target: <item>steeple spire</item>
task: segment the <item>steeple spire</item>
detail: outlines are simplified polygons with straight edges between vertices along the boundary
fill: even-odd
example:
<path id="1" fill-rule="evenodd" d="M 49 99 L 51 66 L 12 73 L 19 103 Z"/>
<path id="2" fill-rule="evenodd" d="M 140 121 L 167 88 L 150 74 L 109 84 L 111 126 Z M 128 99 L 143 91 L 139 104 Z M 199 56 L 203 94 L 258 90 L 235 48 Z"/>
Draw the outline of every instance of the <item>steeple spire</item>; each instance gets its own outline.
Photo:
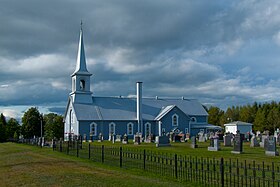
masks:
<path id="1" fill-rule="evenodd" d="M 81 23 L 80 34 L 77 59 L 76 66 L 75 72 L 71 75 L 72 79 L 72 91 L 70 94 L 74 103 L 82 103 L 91 104 L 92 102 L 92 93 L 90 87 L 90 78 L 92 74 L 88 72 L 86 65 L 86 60 L 84 48 L 83 38 L 82 21 Z"/>
<path id="2" fill-rule="evenodd" d="M 80 36 L 79 40 L 78 53 L 77 57 L 76 68 L 73 74 L 71 75 L 78 74 L 91 75 L 88 71 L 86 65 L 86 60 L 84 47 L 83 38 L 82 22 L 81 20 Z"/>

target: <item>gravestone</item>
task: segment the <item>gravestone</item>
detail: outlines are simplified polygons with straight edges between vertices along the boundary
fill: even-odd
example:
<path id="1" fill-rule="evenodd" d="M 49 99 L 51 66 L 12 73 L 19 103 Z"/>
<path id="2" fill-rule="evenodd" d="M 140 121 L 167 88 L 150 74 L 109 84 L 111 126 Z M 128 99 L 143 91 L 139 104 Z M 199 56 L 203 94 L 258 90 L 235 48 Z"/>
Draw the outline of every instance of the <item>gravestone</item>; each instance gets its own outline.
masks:
<path id="1" fill-rule="evenodd" d="M 42 139 L 41 146 L 44 146 L 45 144 L 45 138 L 43 136 Z"/>
<path id="2" fill-rule="evenodd" d="M 191 148 L 197 148 L 198 146 L 196 141 L 196 137 L 194 136 L 192 136 L 191 139 Z"/>
<path id="3" fill-rule="evenodd" d="M 147 143 L 151 143 L 152 141 L 152 136 L 154 135 L 150 134 L 147 136 L 146 135 L 145 142 Z"/>
<path id="4" fill-rule="evenodd" d="M 240 133 L 237 133 L 235 137 L 234 136 L 233 147 L 233 151 L 230 152 L 236 154 L 241 154 L 243 151 L 243 141 L 242 137 Z"/>
<path id="5" fill-rule="evenodd" d="M 260 145 L 258 141 L 256 136 L 254 134 L 252 138 L 251 137 L 251 142 L 250 147 L 259 147 Z"/>
<path id="6" fill-rule="evenodd" d="M 265 147 L 264 143 L 265 144 L 267 138 L 268 140 L 269 136 L 267 135 L 262 135 L 261 138 L 260 147 L 264 148 Z"/>
<path id="7" fill-rule="evenodd" d="M 55 149 L 56 147 L 56 143 L 55 139 L 52 139 L 51 147 Z"/>
<path id="8" fill-rule="evenodd" d="M 220 143 L 218 138 L 212 138 L 214 139 L 210 139 L 210 146 L 208 147 L 208 151 L 219 151 L 220 149 Z"/>
<path id="9" fill-rule="evenodd" d="M 204 134 L 205 140 L 206 142 L 209 138 L 209 134 L 207 133 Z"/>
<path id="10" fill-rule="evenodd" d="M 265 141 L 265 154 L 269 156 L 279 156 L 279 153 L 276 148 L 276 138 L 272 136 L 268 138 Z"/>
<path id="11" fill-rule="evenodd" d="M 224 146 L 229 147 L 233 146 L 232 145 L 231 141 L 232 137 L 232 135 L 231 134 L 228 134 L 224 135 Z"/>
<path id="12" fill-rule="evenodd" d="M 108 141 L 112 141 L 112 136 L 114 135 L 110 133 L 108 139 Z"/>
<path id="13" fill-rule="evenodd" d="M 122 136 L 120 135 L 116 135 L 116 140 L 114 141 L 119 142 L 123 141 L 122 140 Z"/>
<path id="14" fill-rule="evenodd" d="M 216 134 L 215 132 L 215 137 L 213 138 L 218 137 L 219 140 L 222 141 L 223 141 L 223 134 L 218 132 Z"/>
<path id="15" fill-rule="evenodd" d="M 136 145 L 140 145 L 141 141 L 141 136 L 140 138 L 139 134 L 136 134 L 134 137 L 134 144 Z"/>
<path id="16" fill-rule="evenodd" d="M 98 142 L 103 142 L 103 136 L 101 132 L 98 137 Z"/>
<path id="17" fill-rule="evenodd" d="M 175 135 L 173 141 L 174 142 L 180 142 L 181 140 L 181 136 L 177 135 Z"/>
<path id="18" fill-rule="evenodd" d="M 180 138 L 180 142 L 185 142 L 185 134 L 181 133 L 183 134 L 179 134 Z"/>
<path id="19" fill-rule="evenodd" d="M 175 133 L 174 132 L 170 132 L 169 135 L 169 141 L 174 141 Z"/>
<path id="20" fill-rule="evenodd" d="M 185 138 L 186 143 L 190 138 L 190 134 L 188 133 L 186 133 Z"/>
<path id="21" fill-rule="evenodd" d="M 215 135 L 215 133 L 214 132 L 210 132 L 209 137 L 209 139 L 213 138 Z"/>
<path id="22" fill-rule="evenodd" d="M 116 137 L 113 133 L 112 138 L 112 142 L 114 145 Z"/>
<path id="23" fill-rule="evenodd" d="M 87 135 L 85 133 L 83 136 L 83 142 L 86 142 L 87 140 Z"/>
<path id="24" fill-rule="evenodd" d="M 168 136 L 156 136 L 156 147 L 160 147 L 171 146 L 170 141 Z"/>
<path id="25" fill-rule="evenodd" d="M 122 142 L 124 144 L 128 144 L 128 136 L 125 134 L 124 134 Z"/>
<path id="26" fill-rule="evenodd" d="M 197 141 L 201 142 L 205 142 L 205 137 L 203 132 L 199 132 L 201 133 L 198 133 L 199 137 L 199 140 Z"/>
<path id="27" fill-rule="evenodd" d="M 92 133 L 90 133 L 89 142 L 93 142 L 94 137 Z"/>

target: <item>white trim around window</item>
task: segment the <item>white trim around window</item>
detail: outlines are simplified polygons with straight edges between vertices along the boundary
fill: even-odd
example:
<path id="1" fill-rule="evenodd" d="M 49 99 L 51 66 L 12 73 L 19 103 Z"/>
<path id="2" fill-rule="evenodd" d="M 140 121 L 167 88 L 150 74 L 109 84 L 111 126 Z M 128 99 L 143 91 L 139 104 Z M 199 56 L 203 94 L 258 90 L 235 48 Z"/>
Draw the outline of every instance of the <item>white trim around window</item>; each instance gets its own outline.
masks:
<path id="1" fill-rule="evenodd" d="M 127 125 L 127 135 L 133 135 L 133 128 L 134 124 L 131 122 L 130 121 Z"/>
<path id="2" fill-rule="evenodd" d="M 151 134 L 151 123 L 147 122 L 146 124 L 145 122 L 145 135 L 147 136 Z"/>
<path id="3" fill-rule="evenodd" d="M 115 134 L 115 128 L 116 124 L 113 122 L 112 121 L 109 125 L 109 132 L 108 130 L 110 136 L 110 134 Z"/>
<path id="4" fill-rule="evenodd" d="M 90 134 L 94 135 L 92 136 L 97 136 L 97 124 L 93 122 L 93 123 L 90 124 Z"/>
<path id="5" fill-rule="evenodd" d="M 197 121 L 196 117 L 191 117 L 191 123 L 196 123 Z"/>
<path id="6" fill-rule="evenodd" d="M 179 122 L 178 119 L 179 121 L 179 116 L 177 114 L 173 114 L 172 117 L 172 126 L 178 126 Z"/>

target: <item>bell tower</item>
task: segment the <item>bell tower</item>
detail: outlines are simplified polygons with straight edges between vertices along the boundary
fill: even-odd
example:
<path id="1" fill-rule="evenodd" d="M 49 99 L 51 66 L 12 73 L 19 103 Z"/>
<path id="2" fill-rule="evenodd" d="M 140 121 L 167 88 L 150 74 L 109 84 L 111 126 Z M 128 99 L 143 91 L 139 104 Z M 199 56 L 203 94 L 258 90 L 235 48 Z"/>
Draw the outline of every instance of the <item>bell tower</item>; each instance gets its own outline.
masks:
<path id="1" fill-rule="evenodd" d="M 92 102 L 92 93 L 90 90 L 90 78 L 92 74 L 88 72 L 86 65 L 86 60 L 84 47 L 83 38 L 82 22 L 81 21 L 81 26 L 80 33 L 78 51 L 76 66 L 76 68 L 73 74 L 71 75 L 72 79 L 72 91 L 70 94 L 74 103 L 80 103 L 91 104 Z"/>

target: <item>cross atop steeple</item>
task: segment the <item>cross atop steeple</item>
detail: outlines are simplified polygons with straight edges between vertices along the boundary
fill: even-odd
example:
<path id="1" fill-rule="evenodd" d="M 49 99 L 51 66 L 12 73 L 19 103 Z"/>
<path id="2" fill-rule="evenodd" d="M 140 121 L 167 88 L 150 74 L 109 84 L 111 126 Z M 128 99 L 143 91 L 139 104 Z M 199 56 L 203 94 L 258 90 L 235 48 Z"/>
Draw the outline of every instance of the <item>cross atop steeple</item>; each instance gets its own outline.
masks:
<path id="1" fill-rule="evenodd" d="M 83 23 L 81 19 L 80 28 L 81 26 L 80 30 L 82 30 L 82 27 Z"/>

